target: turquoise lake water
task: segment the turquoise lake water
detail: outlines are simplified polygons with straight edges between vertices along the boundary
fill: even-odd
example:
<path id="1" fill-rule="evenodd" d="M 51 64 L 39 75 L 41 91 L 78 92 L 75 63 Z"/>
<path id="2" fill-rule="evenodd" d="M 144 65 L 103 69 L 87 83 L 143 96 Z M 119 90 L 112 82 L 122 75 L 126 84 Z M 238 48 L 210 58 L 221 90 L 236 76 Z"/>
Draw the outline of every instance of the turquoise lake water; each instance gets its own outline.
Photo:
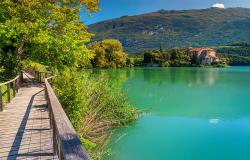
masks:
<path id="1" fill-rule="evenodd" d="M 250 67 L 230 67 L 226 68 L 141 68 L 118 70 L 112 70 L 106 71 L 116 80 L 123 84 L 128 93 L 129 101 L 145 112 L 138 121 L 125 128 L 116 130 L 109 145 L 112 150 L 112 156 L 106 159 L 115 160 L 250 160 Z"/>

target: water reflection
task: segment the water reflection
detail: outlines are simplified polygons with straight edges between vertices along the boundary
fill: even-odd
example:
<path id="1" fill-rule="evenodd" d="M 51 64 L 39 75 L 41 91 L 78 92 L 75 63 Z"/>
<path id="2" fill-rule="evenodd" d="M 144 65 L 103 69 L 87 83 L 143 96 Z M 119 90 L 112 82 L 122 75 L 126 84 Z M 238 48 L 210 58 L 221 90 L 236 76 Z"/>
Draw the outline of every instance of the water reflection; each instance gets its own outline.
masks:
<path id="1" fill-rule="evenodd" d="M 196 85 L 204 85 L 211 86 L 215 83 L 217 76 L 217 69 L 213 68 L 128 68 L 126 69 L 117 69 L 99 70 L 95 70 L 94 73 L 98 73 L 98 74 L 103 76 L 107 76 L 115 82 L 123 84 L 129 79 L 139 79 L 144 81 L 150 83 L 158 85 L 163 85 L 167 83 L 176 84 L 180 83 L 185 84 L 190 87 Z"/>
<path id="2" fill-rule="evenodd" d="M 197 69 L 187 72 L 189 77 L 187 83 L 189 87 L 191 87 L 197 85 L 205 85 L 210 86 L 214 85 L 215 81 L 216 81 L 217 75 L 216 69 L 210 68 L 208 69 Z M 191 73 L 192 72 L 194 73 Z"/>
<path id="3" fill-rule="evenodd" d="M 216 79 L 217 74 L 216 69 L 212 68 L 143 68 L 142 70 L 144 81 L 160 85 L 171 82 L 173 84 L 183 83 L 190 87 L 194 85 L 206 85 L 210 86 L 214 84 Z M 140 75 L 140 70 L 139 69 L 136 76 Z"/>
<path id="4" fill-rule="evenodd" d="M 135 69 L 133 68 L 129 68 L 125 69 L 97 69 L 93 71 L 93 74 L 96 74 L 102 77 L 107 77 L 111 82 L 116 84 L 117 85 L 124 85 L 125 83 L 128 79 L 132 79 L 133 78 L 135 73 Z"/>
<path id="5" fill-rule="evenodd" d="M 125 90 L 127 91 L 131 101 L 133 103 L 139 108 L 152 114 L 175 116 L 182 116 L 203 117 L 209 119 L 223 115 L 225 117 L 236 117 L 244 114 L 248 117 L 250 108 L 249 92 L 250 88 L 250 79 L 249 72 L 245 71 L 243 72 L 233 69 L 231 70 L 227 68 L 223 69 L 209 68 L 134 68 L 130 69 L 122 69 L 100 70 L 98 72 L 109 77 L 113 83 L 124 86 Z"/>

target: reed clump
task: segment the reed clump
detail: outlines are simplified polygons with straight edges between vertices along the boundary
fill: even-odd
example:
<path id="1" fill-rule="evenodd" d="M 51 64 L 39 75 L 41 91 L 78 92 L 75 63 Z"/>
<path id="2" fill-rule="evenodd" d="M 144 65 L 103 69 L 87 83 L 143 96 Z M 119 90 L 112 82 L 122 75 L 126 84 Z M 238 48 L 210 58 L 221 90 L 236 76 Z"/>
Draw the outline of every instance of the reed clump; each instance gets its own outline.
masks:
<path id="1" fill-rule="evenodd" d="M 93 76 L 93 75 L 87 73 L 71 72 L 65 72 L 59 76 L 53 81 L 53 85 L 63 107 L 69 118 L 79 135 L 85 147 L 92 158 L 93 159 L 101 159 L 104 155 L 110 153 L 105 149 L 105 145 L 108 141 L 111 134 L 114 129 L 118 127 L 124 126 L 134 121 L 138 118 L 138 112 L 133 105 L 130 104 L 127 97 L 124 93 L 121 88 L 116 85 L 112 84 L 107 77 L 98 75 Z"/>

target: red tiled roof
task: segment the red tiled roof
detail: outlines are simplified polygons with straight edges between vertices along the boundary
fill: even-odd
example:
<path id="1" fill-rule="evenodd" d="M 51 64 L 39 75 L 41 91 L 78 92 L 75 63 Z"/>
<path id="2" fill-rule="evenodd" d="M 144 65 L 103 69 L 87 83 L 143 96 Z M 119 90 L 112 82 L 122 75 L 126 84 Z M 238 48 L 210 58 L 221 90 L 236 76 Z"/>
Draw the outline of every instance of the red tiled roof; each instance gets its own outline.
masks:
<path id="1" fill-rule="evenodd" d="M 189 51 L 200 51 L 204 49 L 202 48 L 193 48 L 189 49 Z"/>
<path id="2" fill-rule="evenodd" d="M 203 50 L 206 51 L 214 51 L 214 49 L 210 48 L 191 48 L 190 47 L 189 52 L 199 52 Z"/>

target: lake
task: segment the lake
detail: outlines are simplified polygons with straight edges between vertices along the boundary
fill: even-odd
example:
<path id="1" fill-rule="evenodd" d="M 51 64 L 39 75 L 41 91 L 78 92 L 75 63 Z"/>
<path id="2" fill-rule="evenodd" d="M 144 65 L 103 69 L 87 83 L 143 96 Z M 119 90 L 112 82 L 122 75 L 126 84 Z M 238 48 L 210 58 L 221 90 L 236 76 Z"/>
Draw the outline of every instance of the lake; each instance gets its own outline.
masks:
<path id="1" fill-rule="evenodd" d="M 109 145 L 112 150 L 112 156 L 105 159 L 116 160 L 250 160 L 250 67 L 229 67 L 227 68 L 140 68 L 108 70 L 107 72 L 118 82 L 123 84 L 127 92 L 130 102 L 137 106 L 139 110 L 144 110 L 144 114 L 140 117 L 138 121 L 125 128 L 117 129 L 113 135 L 112 139 Z"/>

